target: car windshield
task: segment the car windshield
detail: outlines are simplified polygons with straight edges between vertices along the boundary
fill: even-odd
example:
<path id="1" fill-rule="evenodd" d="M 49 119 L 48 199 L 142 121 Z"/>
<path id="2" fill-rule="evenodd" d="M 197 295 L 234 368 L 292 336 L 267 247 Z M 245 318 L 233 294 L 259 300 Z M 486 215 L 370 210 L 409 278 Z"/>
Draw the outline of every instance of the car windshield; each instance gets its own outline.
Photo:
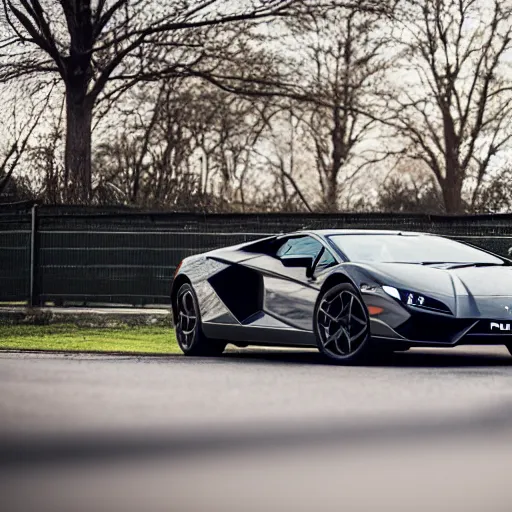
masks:
<path id="1" fill-rule="evenodd" d="M 333 235 L 329 237 L 351 261 L 360 262 L 401 262 L 406 263 L 429 264 L 451 263 L 456 264 L 480 264 L 497 265 L 504 264 L 504 260 L 472 247 L 455 241 L 440 237 L 424 235 L 365 234 L 353 235 Z"/>

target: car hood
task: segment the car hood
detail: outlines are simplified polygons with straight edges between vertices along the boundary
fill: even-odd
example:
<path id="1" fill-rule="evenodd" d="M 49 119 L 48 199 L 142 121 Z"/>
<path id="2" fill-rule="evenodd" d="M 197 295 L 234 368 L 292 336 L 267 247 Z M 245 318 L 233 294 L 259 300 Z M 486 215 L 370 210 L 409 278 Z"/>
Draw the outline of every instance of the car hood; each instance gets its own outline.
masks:
<path id="1" fill-rule="evenodd" d="M 418 292 L 440 300 L 448 306 L 452 312 L 460 316 L 488 316 L 495 317 L 503 315 L 509 315 L 508 311 L 512 309 L 512 266 L 467 267 L 450 269 L 445 267 L 394 263 L 374 263 L 362 266 L 382 284 L 392 286 L 404 290 Z"/>
<path id="2" fill-rule="evenodd" d="M 429 266 L 395 263 L 377 263 L 369 265 L 365 265 L 366 269 L 382 280 L 382 284 L 386 284 L 413 291 L 431 292 L 451 295 L 455 292 L 462 295 L 466 294 L 476 296 L 503 296 L 512 297 L 512 266 L 465 267 L 461 268 L 449 268 L 437 266 Z"/>
<path id="3" fill-rule="evenodd" d="M 456 285 L 460 283 L 466 289 L 468 293 L 474 296 L 501 296 L 512 297 L 512 266 L 493 266 L 491 267 L 470 267 L 448 270 L 448 272 L 452 277 Z"/>

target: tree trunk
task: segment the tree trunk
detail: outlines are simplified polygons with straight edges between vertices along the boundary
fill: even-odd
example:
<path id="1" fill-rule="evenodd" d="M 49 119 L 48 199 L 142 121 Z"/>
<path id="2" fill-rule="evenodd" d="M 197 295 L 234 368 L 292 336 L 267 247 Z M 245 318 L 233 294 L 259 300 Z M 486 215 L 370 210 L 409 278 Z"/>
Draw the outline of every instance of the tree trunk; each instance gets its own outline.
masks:
<path id="1" fill-rule="evenodd" d="M 453 124 L 450 118 L 450 123 L 445 122 L 445 141 L 446 151 L 445 160 L 446 176 L 442 183 L 442 189 L 445 209 L 448 214 L 459 214 L 463 213 L 462 189 L 464 172 L 461 168 L 459 161 L 459 140 L 455 135 L 453 129 Z"/>
<path id="2" fill-rule="evenodd" d="M 455 124 L 451 112 L 449 103 L 446 103 L 447 100 L 442 100 L 443 129 L 445 146 L 445 168 L 446 176 L 442 184 L 443 197 L 447 214 L 458 214 L 463 213 L 462 192 L 463 177 L 466 170 L 461 168 L 460 161 L 460 148 L 461 138 L 456 134 Z"/>
<path id="3" fill-rule="evenodd" d="M 345 144 L 346 124 L 341 118 L 339 107 L 334 107 L 332 113 L 334 126 L 331 133 L 332 149 L 332 165 L 328 172 L 326 202 L 327 211 L 334 212 L 338 212 L 338 175 L 339 175 L 346 157 L 347 149 Z"/>
<path id="4" fill-rule="evenodd" d="M 65 160 L 65 198 L 68 203 L 77 204 L 89 204 L 92 197 L 91 160 L 92 104 L 83 91 L 68 90 L 66 94 L 67 127 L 66 137 Z"/>
<path id="5" fill-rule="evenodd" d="M 462 198 L 462 184 L 461 180 L 457 179 L 446 179 L 443 181 L 442 188 L 443 196 L 446 213 L 451 214 L 460 214 L 464 213 Z"/>
<path id="6" fill-rule="evenodd" d="M 330 171 L 327 181 L 327 191 L 325 199 L 325 211 L 330 212 L 337 212 L 337 199 L 338 193 L 337 178 L 337 174 L 331 170 Z"/>

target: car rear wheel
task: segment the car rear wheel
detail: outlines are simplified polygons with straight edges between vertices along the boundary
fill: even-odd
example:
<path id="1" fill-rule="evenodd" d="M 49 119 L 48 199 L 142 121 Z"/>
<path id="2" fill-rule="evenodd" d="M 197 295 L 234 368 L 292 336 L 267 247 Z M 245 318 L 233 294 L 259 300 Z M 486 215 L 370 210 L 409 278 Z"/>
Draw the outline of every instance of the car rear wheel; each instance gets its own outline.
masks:
<path id="1" fill-rule="evenodd" d="M 332 361 L 341 364 L 353 364 L 363 362 L 370 353 L 370 329 L 368 313 L 360 295 L 354 287 L 346 282 L 334 286 L 322 292 L 316 304 L 314 316 L 314 327 L 319 351 Z"/>
<path id="2" fill-rule="evenodd" d="M 193 288 L 189 283 L 185 283 L 180 288 L 177 294 L 175 307 L 176 315 L 176 335 L 179 346 L 186 356 L 213 356 L 222 355 L 227 343 L 223 341 L 206 338 L 203 333 L 201 327 L 201 320 L 199 307 L 197 297 Z"/>

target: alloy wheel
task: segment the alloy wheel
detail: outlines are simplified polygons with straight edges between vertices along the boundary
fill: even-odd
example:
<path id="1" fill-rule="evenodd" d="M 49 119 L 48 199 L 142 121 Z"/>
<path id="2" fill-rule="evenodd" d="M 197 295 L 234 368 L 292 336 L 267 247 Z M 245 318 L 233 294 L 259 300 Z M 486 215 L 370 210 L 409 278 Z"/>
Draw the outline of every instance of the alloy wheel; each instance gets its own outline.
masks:
<path id="1" fill-rule="evenodd" d="M 318 336 L 324 352 L 331 357 L 338 359 L 348 358 L 361 348 L 368 336 L 369 327 L 366 309 L 357 294 L 345 287 L 337 286 L 325 293 L 318 307 L 316 319 Z"/>
<path id="2" fill-rule="evenodd" d="M 183 287 L 178 296 L 177 307 L 178 305 L 178 318 L 177 327 L 180 335 L 180 340 L 184 349 L 190 349 L 194 342 L 198 320 L 198 314 L 196 310 L 196 305 L 190 287 Z"/>

